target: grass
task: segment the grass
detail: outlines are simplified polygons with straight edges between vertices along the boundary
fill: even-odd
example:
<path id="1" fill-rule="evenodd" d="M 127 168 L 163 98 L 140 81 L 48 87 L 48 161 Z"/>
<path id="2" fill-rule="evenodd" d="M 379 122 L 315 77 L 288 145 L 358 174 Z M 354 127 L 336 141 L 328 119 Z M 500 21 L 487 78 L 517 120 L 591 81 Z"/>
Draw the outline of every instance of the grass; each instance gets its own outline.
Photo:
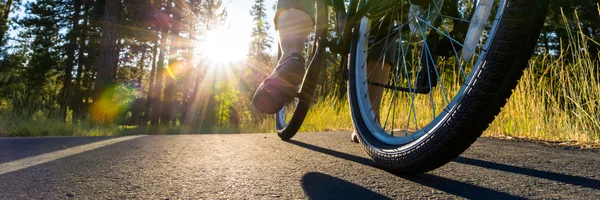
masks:
<path id="1" fill-rule="evenodd" d="M 506 136 L 536 140 L 559 142 L 594 143 L 600 143 L 600 67 L 587 50 L 588 43 L 598 43 L 580 32 L 581 30 L 569 31 L 569 37 L 561 41 L 562 46 L 561 51 L 555 54 L 541 53 L 530 60 L 530 67 L 526 69 L 520 82 L 505 106 L 494 121 L 484 133 L 485 136 Z M 312 107 L 300 131 L 319 131 L 352 130 L 353 126 L 347 101 L 341 101 L 334 98 L 324 98 Z M 420 127 L 432 117 L 431 113 L 419 112 L 416 117 Z M 420 96 L 415 101 L 416 107 L 431 107 L 427 96 Z M 442 94 L 439 89 L 434 92 L 434 102 L 438 108 L 445 104 Z M 273 129 L 274 124 L 265 122 L 253 129 L 259 132 L 266 132 Z M 393 109 L 409 110 L 410 106 L 405 102 L 410 102 L 407 96 L 403 96 L 407 100 Z M 394 124 L 407 124 L 407 117 L 395 117 Z M 385 105 L 382 109 L 382 116 L 387 115 L 386 111 L 394 110 Z M 449 93 L 456 93 L 457 87 L 446 87 Z"/>
<path id="2" fill-rule="evenodd" d="M 562 50 L 554 54 L 541 53 L 530 60 L 530 65 L 508 102 L 496 119 L 484 133 L 485 136 L 506 136 L 555 142 L 600 143 L 600 67 L 587 50 L 588 43 L 599 43 L 580 33 L 581 30 L 570 30 L 568 38 L 561 40 Z M 143 134 L 177 134 L 198 132 L 188 127 L 177 126 L 171 127 L 133 127 L 113 125 L 109 126 L 95 126 L 85 121 L 64 123 L 37 113 L 28 118 L 0 111 L 0 136 L 47 136 L 51 135 L 78 136 L 101 136 Z M 326 96 L 312 106 L 300 130 L 305 132 L 351 130 L 353 126 L 348 101 Z M 210 132 L 228 133 L 241 132 L 249 133 L 260 132 L 274 132 L 275 127 L 273 115 L 260 120 L 243 122 L 239 128 L 215 127 Z M 432 116 L 432 112 L 418 112 L 416 116 L 408 117 L 393 117 L 387 123 L 406 124 L 416 118 L 421 128 Z M 410 110 L 410 96 L 404 95 L 407 100 L 395 107 L 383 106 L 382 113 L 384 117 L 389 111 Z M 436 107 L 441 108 L 446 104 L 440 89 L 433 91 L 433 96 Z M 430 108 L 429 95 L 422 95 L 415 100 L 417 108 L 423 107 Z M 460 74 L 453 74 L 443 78 L 454 82 L 460 81 Z M 446 85 L 447 92 L 455 94 L 459 87 Z"/>
<path id="3" fill-rule="evenodd" d="M 569 38 L 565 41 L 561 41 L 561 44 L 566 44 L 558 55 L 552 56 L 546 53 L 533 58 L 530 62 L 531 67 L 526 70 L 524 76 L 507 105 L 492 124 L 486 133 L 488 135 L 503 135 L 534 139 L 535 140 L 591 142 L 600 143 L 600 70 L 598 66 L 599 62 L 593 60 L 586 48 L 589 42 L 599 43 L 582 34 L 580 30 L 570 32 L 568 28 Z M 562 17 L 566 24 L 567 19 Z"/>
<path id="4" fill-rule="evenodd" d="M 66 123 L 61 120 L 43 117 L 43 115 L 37 115 L 35 114 L 31 117 L 27 118 L 20 115 L 11 114 L 3 111 L 0 115 L 0 136 L 20 136 L 24 137 L 37 136 L 116 136 L 124 128 L 116 125 L 108 126 L 95 126 L 89 123 L 84 122 L 74 123 Z"/>

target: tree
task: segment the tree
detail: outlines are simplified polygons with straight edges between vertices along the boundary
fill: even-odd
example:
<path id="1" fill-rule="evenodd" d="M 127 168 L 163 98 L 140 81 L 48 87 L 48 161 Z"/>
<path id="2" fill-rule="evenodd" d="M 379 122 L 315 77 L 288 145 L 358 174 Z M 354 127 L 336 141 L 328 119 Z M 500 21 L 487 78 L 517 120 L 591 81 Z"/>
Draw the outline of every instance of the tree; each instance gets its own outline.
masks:
<path id="1" fill-rule="evenodd" d="M 183 124 L 189 126 L 193 124 L 196 112 L 192 110 L 198 85 L 200 81 L 198 76 L 200 67 L 197 65 L 195 56 L 196 52 L 196 45 L 186 45 L 187 49 L 186 63 L 183 70 L 189 72 L 184 74 L 184 85 L 182 93 L 182 101 L 181 120 Z M 190 12 L 184 13 L 183 20 L 186 25 L 185 27 L 188 34 L 188 41 L 195 41 L 196 37 L 201 26 L 197 17 L 202 12 L 202 1 L 193 1 L 186 2 Z"/>
<path id="2" fill-rule="evenodd" d="M 158 49 L 158 42 L 157 38 L 154 42 L 152 50 L 151 69 L 149 76 L 149 81 L 146 99 L 146 106 L 144 118 L 142 120 L 142 125 L 145 125 L 150 118 L 152 110 L 151 109 L 154 104 L 153 103 L 154 99 L 154 95 L 153 94 L 155 85 L 154 83 L 156 74 L 156 60 Z"/>
<path id="3" fill-rule="evenodd" d="M 59 32 L 60 27 L 65 25 L 65 24 L 60 12 L 64 7 L 65 3 L 61 1 L 45 0 L 35 1 L 25 4 L 27 16 L 21 19 L 16 23 L 24 29 L 19 35 L 28 46 L 26 51 L 22 52 L 28 57 L 27 65 L 24 66 L 23 79 L 27 92 L 23 92 L 21 97 L 13 102 L 19 105 L 13 108 L 26 107 L 21 114 L 30 114 L 39 109 L 43 109 L 47 110 L 52 108 L 61 86 L 57 79 L 60 75 L 62 47 L 58 42 L 62 36 Z"/>
<path id="4" fill-rule="evenodd" d="M 214 99 L 211 95 L 213 91 L 214 78 L 211 77 L 215 74 L 209 74 L 208 65 L 201 61 L 208 58 L 203 57 L 201 53 L 198 56 L 194 55 L 195 48 L 203 48 L 194 45 L 188 47 L 188 57 L 185 59 L 187 64 L 187 70 L 192 73 L 184 75 L 184 79 L 183 84 L 185 84 L 183 94 L 184 101 L 182 113 L 183 121 L 186 125 L 196 127 L 201 126 L 201 132 L 209 131 L 206 127 L 215 125 L 216 120 L 215 103 Z M 203 2 L 195 1 L 191 1 L 188 5 L 194 16 L 187 16 L 186 20 L 188 25 L 189 39 L 192 41 L 202 40 L 206 33 L 219 29 L 223 27 L 227 16 L 227 12 L 223 5 L 221 0 L 208 0 Z"/>
<path id="5" fill-rule="evenodd" d="M 254 26 L 251 33 L 252 41 L 250 42 L 248 54 L 250 64 L 247 69 L 241 72 L 241 77 L 240 88 L 242 88 L 243 92 L 248 99 L 241 100 L 249 103 L 249 99 L 253 94 L 262 79 L 263 80 L 269 74 L 273 67 L 271 63 L 272 58 L 268 51 L 271 47 L 273 40 L 268 34 L 270 26 L 266 18 L 266 8 L 263 0 L 256 0 L 250 12 L 251 16 L 253 16 Z M 252 114 L 252 118 L 256 120 L 260 115 L 254 107 L 250 107 Z"/>
<path id="6" fill-rule="evenodd" d="M 572 1 L 568 0 L 551 0 L 545 25 L 542 31 L 539 47 L 545 51 L 552 53 L 556 53 L 561 50 L 561 40 L 566 41 L 569 37 L 569 28 L 571 32 L 575 31 L 577 32 L 581 30 L 581 33 L 598 41 L 600 38 L 600 24 L 598 6 L 597 1 L 589 0 Z M 593 42 L 588 42 L 587 47 L 591 57 L 595 60 L 598 60 L 598 53 L 600 50 L 600 46 Z M 562 48 L 568 48 L 568 45 L 563 45 Z"/>
<path id="7" fill-rule="evenodd" d="M 80 31 L 79 26 L 79 22 L 82 3 L 81 0 L 73 0 L 73 5 L 74 11 L 71 18 L 71 29 L 68 35 L 69 39 L 67 46 L 67 59 L 64 63 L 64 67 L 63 86 L 61 100 L 61 116 L 66 119 L 67 112 L 67 108 L 70 104 L 72 99 L 72 89 L 71 85 L 72 81 L 72 73 L 74 68 L 76 45 L 77 47 L 77 39 Z"/>
<path id="8" fill-rule="evenodd" d="M 10 12 L 12 7 L 13 1 L 11 0 L 7 0 L 4 4 L 1 0 L 0 3 L 0 45 L 4 44 L 3 43 L 3 39 L 8 28 L 8 22 Z"/>
<path id="9" fill-rule="evenodd" d="M 165 4 L 165 12 L 159 12 L 156 20 L 157 26 L 160 31 L 160 43 L 157 67 L 154 84 L 154 88 L 153 95 L 154 95 L 152 108 L 151 123 L 153 125 L 158 125 L 161 115 L 161 99 L 165 73 L 164 67 L 165 63 L 166 47 L 170 23 L 170 15 L 169 17 L 171 0 L 168 0 L 168 3 Z"/>
<path id="10" fill-rule="evenodd" d="M 82 77 L 84 69 L 84 66 L 86 62 L 85 56 L 87 37 L 88 39 L 88 27 L 89 13 L 90 15 L 89 9 L 91 0 L 83 0 L 83 16 L 82 14 L 83 21 L 80 28 L 79 35 L 78 60 L 77 64 L 76 75 L 74 85 L 74 91 L 71 102 L 74 116 L 76 118 L 83 116 L 81 107 L 83 99 L 82 94 Z M 88 68 L 91 66 L 85 66 Z"/>
<path id="11" fill-rule="evenodd" d="M 183 14 L 183 5 L 177 1 L 168 4 L 169 8 L 171 17 L 170 22 L 171 27 L 170 42 L 169 52 L 170 52 L 167 68 L 168 75 L 165 80 L 165 87 L 163 103 L 162 107 L 161 120 L 161 124 L 168 125 L 175 124 L 175 121 L 172 116 L 173 112 L 173 108 L 176 101 L 175 94 L 176 96 L 176 77 L 174 75 L 179 68 L 178 63 L 181 61 L 178 61 L 180 57 L 179 52 L 179 48 L 181 44 L 181 38 L 180 34 L 182 26 Z"/>
<path id="12" fill-rule="evenodd" d="M 113 81 L 116 75 L 115 73 L 117 68 L 119 55 L 116 43 L 118 38 L 116 24 L 121 10 L 121 5 L 120 1 L 114 0 L 104 0 L 103 22 L 101 31 L 102 35 L 101 42 L 101 50 L 98 57 L 98 72 L 94 88 L 95 96 L 92 108 L 92 119 L 97 123 L 108 124 L 116 114 L 117 110 L 112 101 L 113 93 Z"/>
<path id="13" fill-rule="evenodd" d="M 268 30 L 270 29 L 270 26 L 266 19 L 266 8 L 264 4 L 264 0 L 256 0 L 250 12 L 251 16 L 253 16 L 254 26 L 251 34 L 252 40 L 249 47 L 249 51 L 248 56 L 253 59 L 263 64 L 270 64 L 271 60 L 271 56 L 269 55 L 268 51 L 271 47 L 273 40 L 268 34 Z"/>

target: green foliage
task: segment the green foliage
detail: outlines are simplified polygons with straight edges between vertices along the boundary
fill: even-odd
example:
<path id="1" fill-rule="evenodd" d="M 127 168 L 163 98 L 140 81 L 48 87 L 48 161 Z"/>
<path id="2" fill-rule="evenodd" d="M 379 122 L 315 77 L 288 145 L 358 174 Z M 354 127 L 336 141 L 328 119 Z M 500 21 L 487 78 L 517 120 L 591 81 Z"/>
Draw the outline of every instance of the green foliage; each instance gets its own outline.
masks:
<path id="1" fill-rule="evenodd" d="M 201 54 L 195 54 L 196 41 L 203 39 L 203 34 L 224 25 L 227 13 L 221 0 L 196 1 L 146 0 L 122 0 L 117 10 L 119 26 L 117 30 L 118 67 L 110 80 L 114 93 L 111 104 L 120 109 L 112 124 L 94 125 L 90 123 L 89 107 L 94 101 L 94 83 L 98 74 L 98 55 L 103 54 L 100 34 L 104 10 L 104 1 L 92 0 L 41 0 L 24 2 L 24 15 L 19 18 L 4 18 L 6 0 L 0 5 L 0 32 L 11 26 L 19 34 L 14 38 L 5 37 L 4 43 L 0 42 L 0 136 L 94 135 L 165 134 L 195 133 L 274 132 L 274 117 L 258 113 L 249 103 L 258 84 L 272 71 L 276 61 L 269 52 L 274 40 L 266 33 L 272 28 L 267 18 L 264 0 L 256 0 L 251 11 L 254 21 L 247 61 L 237 63 L 228 73 L 216 72 Z M 600 39 L 600 5 L 590 0 L 578 1 L 552 0 L 550 13 L 540 40 L 537 55 L 530 61 L 534 67 L 529 68 L 508 104 L 486 134 L 491 135 L 505 135 L 546 140 L 575 140 L 583 142 L 600 140 L 599 92 L 598 43 Z M 301 131 L 351 130 L 353 127 L 345 95 L 346 91 L 345 72 L 340 65 L 342 57 L 326 51 L 326 60 L 317 89 L 317 103 L 312 107 Z M 151 107 L 153 101 L 173 109 L 172 126 L 147 126 L 150 113 L 161 113 Z M 65 76 L 73 76 L 73 101 L 82 104 L 75 108 L 65 104 L 59 97 L 64 86 L 62 81 Z M 160 27 L 168 27 L 169 36 L 164 35 L 164 48 L 160 50 L 165 56 L 164 62 L 171 71 L 164 72 L 156 69 L 158 57 L 152 49 L 161 45 Z M 169 95 L 170 103 L 165 103 L 166 91 L 153 99 L 146 99 L 153 87 L 160 85 L 157 91 L 165 90 L 166 81 L 156 83 L 158 74 L 173 79 Z M 454 60 L 448 59 L 439 63 L 443 81 L 454 81 L 457 77 Z M 72 65 L 81 67 L 65 73 L 69 38 L 76 34 L 75 56 Z M 77 7 L 82 11 L 77 30 L 70 20 Z M 67 116 L 58 116 L 60 104 L 68 110 Z M 332 17 L 329 28 L 335 29 Z M 150 75 L 152 68 L 160 72 Z M 20 2 L 14 1 L 12 10 Z"/>
<path id="2" fill-rule="evenodd" d="M 550 6 L 546 23 L 539 40 L 539 52 L 547 52 L 556 55 L 562 50 L 568 48 L 565 44 L 569 35 L 569 30 L 581 30 L 581 35 L 588 37 L 596 41 L 600 40 L 600 15 L 599 10 L 600 6 L 596 0 L 580 0 L 576 1 L 566 0 L 551 0 Z M 600 45 L 592 42 L 590 42 L 584 46 L 590 53 L 592 59 L 598 59 L 598 53 L 600 50 Z M 562 53 L 570 52 L 568 51 L 563 51 Z"/>
<path id="3" fill-rule="evenodd" d="M 255 0 L 255 4 L 253 5 L 250 13 L 254 18 L 254 26 L 251 33 L 252 40 L 250 44 L 248 53 L 249 57 L 255 59 L 261 63 L 270 64 L 271 56 L 267 53 L 271 47 L 273 40 L 268 34 L 268 30 L 271 28 L 266 18 L 266 8 L 263 0 Z"/>
<path id="4" fill-rule="evenodd" d="M 252 106 L 250 104 L 251 99 L 261 81 L 269 75 L 274 68 L 276 62 L 274 62 L 272 56 L 268 53 L 274 40 L 267 34 L 270 27 L 266 17 L 266 7 L 263 0 L 256 0 L 250 12 L 251 16 L 253 16 L 253 26 L 251 34 L 252 41 L 249 44 L 247 65 L 245 65 L 245 69 L 241 69 L 238 76 L 240 81 L 239 86 L 241 96 L 239 100 L 248 106 L 246 115 L 248 115 L 244 121 L 247 123 L 252 123 L 259 119 L 263 119 L 267 116 L 259 112 Z"/>

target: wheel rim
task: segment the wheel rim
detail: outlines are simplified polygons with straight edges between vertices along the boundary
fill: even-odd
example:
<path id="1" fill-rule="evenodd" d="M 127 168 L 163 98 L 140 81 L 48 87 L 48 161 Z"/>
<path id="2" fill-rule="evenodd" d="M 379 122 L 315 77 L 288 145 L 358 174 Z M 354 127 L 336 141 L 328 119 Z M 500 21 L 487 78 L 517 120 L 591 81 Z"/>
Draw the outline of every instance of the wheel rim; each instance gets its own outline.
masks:
<path id="1" fill-rule="evenodd" d="M 495 17 L 489 17 L 492 10 L 492 5 L 486 10 L 484 0 L 481 6 L 473 7 L 470 12 L 483 14 L 473 14 L 468 21 L 473 21 L 469 25 L 466 38 L 473 38 L 472 35 L 481 35 L 483 29 L 473 25 L 476 21 L 485 18 L 483 25 L 491 25 L 491 29 L 487 29 L 482 33 L 487 33 L 487 42 L 482 45 L 477 45 L 478 39 L 473 46 L 473 40 L 465 39 L 460 42 L 455 38 L 451 37 L 448 21 L 454 22 L 458 20 L 445 15 L 440 9 L 442 1 L 434 0 L 423 13 L 407 21 L 418 21 L 413 23 L 403 22 L 396 20 L 393 28 L 387 29 L 397 32 L 388 32 L 396 35 L 394 39 L 387 37 L 383 40 L 370 38 L 370 35 L 379 35 L 379 33 L 373 33 L 371 27 L 379 27 L 380 31 L 384 20 L 373 22 L 366 17 L 361 20 L 357 41 L 355 63 L 355 89 L 359 112 L 355 113 L 361 115 L 366 129 L 378 140 L 389 145 L 402 145 L 410 143 L 435 130 L 448 116 L 448 111 L 453 109 L 471 83 L 471 78 L 481 65 L 482 59 L 496 31 L 497 22 L 501 17 L 504 0 L 497 2 L 498 8 Z M 453 74 L 461 80 L 445 81 L 444 72 L 436 64 L 439 58 L 434 55 L 432 49 L 423 38 L 428 38 L 427 32 L 440 34 L 444 38 L 449 38 L 459 73 Z M 380 42 L 384 43 L 385 48 L 389 48 L 393 45 L 387 45 L 389 40 L 393 40 L 399 48 L 397 50 L 395 63 L 391 65 L 386 84 L 373 83 L 373 70 L 378 68 L 385 69 L 384 59 L 386 55 L 381 54 L 374 66 L 370 66 L 373 62 L 368 59 L 372 52 L 371 47 Z M 426 95 L 429 99 L 429 114 L 418 113 L 427 110 L 421 110 L 416 106 L 422 106 L 428 100 L 415 92 L 415 86 L 418 79 L 414 70 L 409 67 L 432 65 L 434 70 L 428 70 L 427 80 L 430 92 Z M 421 49 L 417 64 L 414 63 L 415 58 L 407 59 L 413 54 L 408 51 L 416 46 L 414 35 L 420 35 Z M 376 98 L 375 102 L 381 102 L 380 111 L 378 117 L 375 111 L 377 106 L 372 102 L 371 98 Z M 435 18 L 429 18 L 439 11 L 438 16 L 440 21 L 437 27 Z M 466 46 L 462 52 L 456 52 L 456 45 Z M 432 87 L 432 78 L 437 79 L 438 87 Z M 403 30 L 404 26 L 409 26 L 410 35 Z M 399 91 L 401 83 L 408 92 Z M 368 91 L 375 86 L 380 92 Z M 391 12 L 391 16 L 400 15 Z M 484 16 L 487 10 L 488 17 Z M 448 82 L 454 86 L 449 87 Z M 428 119 L 425 123 L 422 119 Z M 402 100 L 403 105 L 399 105 Z"/>
<path id="2" fill-rule="evenodd" d="M 289 124 L 292 117 L 295 112 L 298 105 L 301 97 L 295 97 L 293 101 L 285 104 L 283 108 L 276 113 L 276 120 L 275 118 L 276 126 L 276 130 L 280 131 L 286 128 Z M 303 54 L 304 54 L 306 66 L 307 65 L 312 62 L 311 61 L 315 55 L 317 50 L 315 46 L 315 41 L 316 27 L 309 35 L 311 36 L 306 43 Z M 303 92 L 301 87 L 297 93 Z M 304 72 L 308 74 L 308 71 Z"/>
<path id="3" fill-rule="evenodd" d="M 279 130 L 283 129 L 288 126 L 288 120 L 286 119 L 291 119 L 292 116 L 290 116 L 294 113 L 295 109 L 298 105 L 299 100 L 298 98 L 294 98 L 294 101 L 285 105 L 281 110 L 276 113 L 276 122 L 277 130 Z"/>

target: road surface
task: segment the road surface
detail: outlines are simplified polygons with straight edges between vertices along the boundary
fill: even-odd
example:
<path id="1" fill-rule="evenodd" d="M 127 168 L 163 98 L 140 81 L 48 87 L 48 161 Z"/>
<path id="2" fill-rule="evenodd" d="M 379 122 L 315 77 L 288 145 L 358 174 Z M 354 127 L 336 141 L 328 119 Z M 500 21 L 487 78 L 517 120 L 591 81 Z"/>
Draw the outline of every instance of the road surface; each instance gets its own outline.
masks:
<path id="1" fill-rule="evenodd" d="M 600 151 L 592 149 L 585 150 L 519 141 L 481 138 L 463 155 L 447 165 L 430 173 L 408 177 L 387 172 L 374 166 L 358 144 L 350 143 L 348 132 L 328 133 L 300 133 L 290 142 L 281 141 L 275 134 L 232 134 L 112 137 L 22 138 L 10 138 L 0 139 L 0 199 L 96 199 L 100 198 L 121 199 L 139 198 L 144 199 L 378 199 L 453 198 L 498 199 L 523 198 L 548 199 L 600 199 Z"/>

